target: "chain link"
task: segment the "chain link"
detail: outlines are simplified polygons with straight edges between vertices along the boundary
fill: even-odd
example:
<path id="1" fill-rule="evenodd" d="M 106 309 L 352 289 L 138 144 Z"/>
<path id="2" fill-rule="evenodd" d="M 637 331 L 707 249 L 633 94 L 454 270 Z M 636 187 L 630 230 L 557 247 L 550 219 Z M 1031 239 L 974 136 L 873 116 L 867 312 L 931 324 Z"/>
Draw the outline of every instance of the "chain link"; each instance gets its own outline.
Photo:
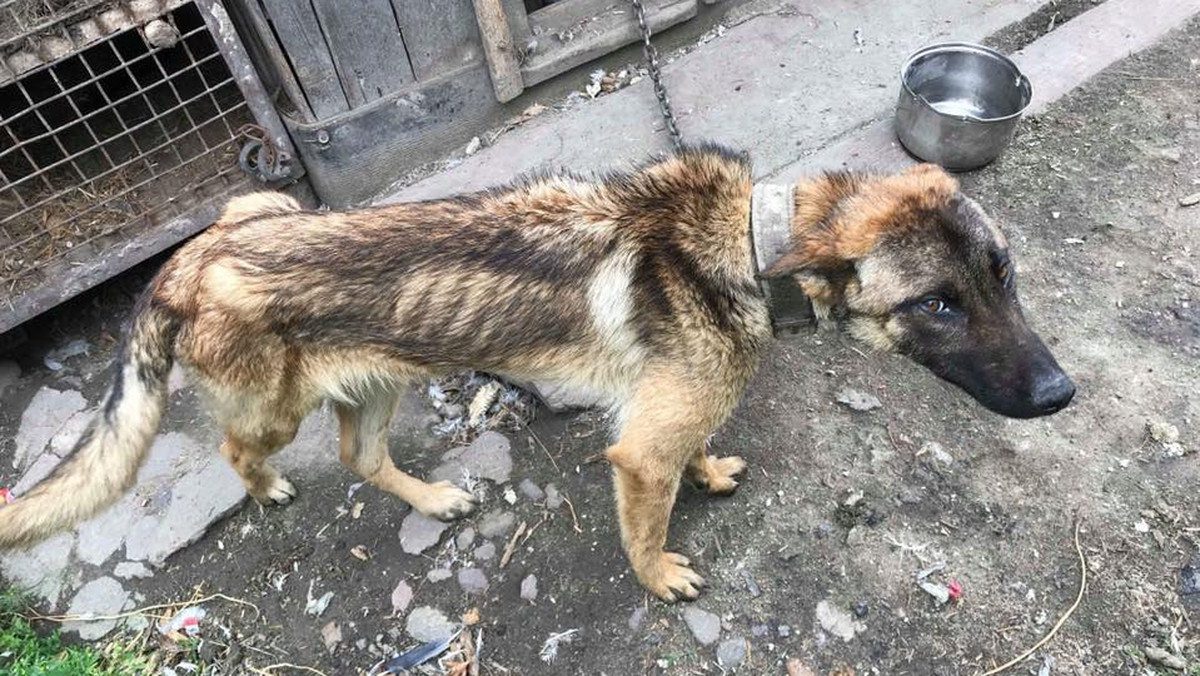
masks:
<path id="1" fill-rule="evenodd" d="M 649 74 L 654 87 L 654 91 L 659 103 L 660 109 L 673 145 L 677 149 L 681 149 L 683 144 L 682 138 L 678 128 L 676 119 L 665 87 L 662 81 L 657 51 L 651 41 L 651 32 L 646 20 L 643 0 L 631 0 L 634 7 L 644 44 L 644 50 Z"/>

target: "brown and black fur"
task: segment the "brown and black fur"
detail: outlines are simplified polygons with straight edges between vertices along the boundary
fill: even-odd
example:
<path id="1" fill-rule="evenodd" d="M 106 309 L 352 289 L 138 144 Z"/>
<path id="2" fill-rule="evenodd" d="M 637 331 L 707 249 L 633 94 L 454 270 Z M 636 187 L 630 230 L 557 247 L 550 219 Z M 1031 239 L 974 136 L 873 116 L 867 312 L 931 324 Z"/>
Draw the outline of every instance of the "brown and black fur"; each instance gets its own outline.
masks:
<path id="1" fill-rule="evenodd" d="M 616 442 L 605 452 L 613 467 L 623 544 L 639 581 L 661 598 L 694 597 L 703 583 L 682 555 L 663 551 L 676 490 L 685 472 L 715 494 L 733 491 L 743 460 L 708 456 L 705 441 L 732 411 L 770 334 L 768 312 L 752 266 L 748 225 L 752 177 L 746 158 L 715 147 L 690 148 L 633 172 L 589 180 L 563 175 L 532 178 L 507 188 L 443 200 L 329 213 L 304 211 L 283 195 L 258 193 L 233 200 L 217 224 L 179 250 L 161 269 L 138 306 L 105 407 L 67 461 L 47 480 L 0 512 L 0 546 L 31 542 L 96 512 L 129 487 L 152 439 L 164 406 L 167 372 L 177 359 L 207 394 L 226 436 L 220 450 L 258 500 L 288 502 L 295 490 L 266 460 L 292 439 L 302 418 L 324 400 L 332 400 L 340 423 L 340 458 L 345 465 L 429 515 L 450 520 L 471 511 L 475 499 L 448 483 L 428 484 L 395 468 L 386 448 L 386 431 L 401 388 L 417 379 L 469 367 L 524 381 L 549 381 L 602 394 L 617 414 Z M 935 348 L 920 343 L 930 327 L 894 315 L 912 299 L 893 297 L 900 288 L 920 299 L 906 256 L 958 256 L 925 237 L 930 213 L 973 225 L 965 239 L 1003 249 L 1002 239 L 939 169 L 924 168 L 895 177 L 825 176 L 796 187 L 795 248 L 767 274 L 795 274 L 820 307 L 847 317 L 854 332 L 879 347 L 901 350 L 933 364 Z M 963 275 L 949 262 L 939 284 L 995 272 L 975 264 Z M 956 345 L 943 334 L 926 340 Z"/>

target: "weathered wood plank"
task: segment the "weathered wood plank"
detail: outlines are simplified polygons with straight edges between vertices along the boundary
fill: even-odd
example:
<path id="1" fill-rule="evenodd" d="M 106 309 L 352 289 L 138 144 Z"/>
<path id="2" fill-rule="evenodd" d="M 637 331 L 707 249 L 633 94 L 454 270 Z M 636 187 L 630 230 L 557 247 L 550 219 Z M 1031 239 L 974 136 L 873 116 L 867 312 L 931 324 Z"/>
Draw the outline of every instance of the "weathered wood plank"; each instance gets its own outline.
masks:
<path id="1" fill-rule="evenodd" d="M 418 82 L 424 82 L 482 59 L 480 40 L 471 0 L 391 0 L 412 65 L 413 75 Z"/>
<path id="2" fill-rule="evenodd" d="M 311 0 L 327 40 L 342 87 L 352 109 L 398 91 L 413 81 L 413 72 L 390 0 L 357 0 L 353 3 L 342 0 Z"/>
<path id="3" fill-rule="evenodd" d="M 349 105 L 341 86 L 328 48 L 310 3 L 291 0 L 262 0 L 266 13 L 273 25 L 313 112 L 318 119 L 323 119 L 348 110 Z"/>
<path id="4" fill-rule="evenodd" d="M 519 63 L 508 22 L 500 0 L 473 0 L 476 17 L 493 86 L 497 99 L 503 103 L 516 98 L 524 89 Z"/>

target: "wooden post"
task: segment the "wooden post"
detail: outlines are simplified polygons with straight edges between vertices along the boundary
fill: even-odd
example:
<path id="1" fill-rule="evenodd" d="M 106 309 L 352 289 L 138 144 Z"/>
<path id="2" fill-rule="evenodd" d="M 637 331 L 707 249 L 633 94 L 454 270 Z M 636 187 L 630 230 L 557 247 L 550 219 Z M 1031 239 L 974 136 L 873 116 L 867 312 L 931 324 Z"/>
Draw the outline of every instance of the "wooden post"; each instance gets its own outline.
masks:
<path id="1" fill-rule="evenodd" d="M 479 28 L 493 86 L 497 99 L 502 103 L 510 101 L 522 93 L 524 87 L 515 48 L 501 0 L 473 0 L 475 14 Z"/>

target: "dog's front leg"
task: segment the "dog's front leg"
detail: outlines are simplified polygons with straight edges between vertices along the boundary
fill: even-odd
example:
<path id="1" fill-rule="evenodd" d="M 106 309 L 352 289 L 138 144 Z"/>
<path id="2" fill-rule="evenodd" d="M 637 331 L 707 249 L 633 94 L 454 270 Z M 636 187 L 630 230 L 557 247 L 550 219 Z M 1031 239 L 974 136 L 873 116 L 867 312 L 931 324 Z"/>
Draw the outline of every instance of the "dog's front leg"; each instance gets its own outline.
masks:
<path id="1" fill-rule="evenodd" d="M 721 416 L 690 395 L 697 391 L 687 379 L 661 373 L 644 381 L 628 406 L 618 441 L 605 452 L 613 466 L 617 505 L 623 545 L 637 578 L 648 590 L 668 602 L 697 597 L 704 583 L 683 555 L 664 551 L 669 520 L 683 471 Z"/>

